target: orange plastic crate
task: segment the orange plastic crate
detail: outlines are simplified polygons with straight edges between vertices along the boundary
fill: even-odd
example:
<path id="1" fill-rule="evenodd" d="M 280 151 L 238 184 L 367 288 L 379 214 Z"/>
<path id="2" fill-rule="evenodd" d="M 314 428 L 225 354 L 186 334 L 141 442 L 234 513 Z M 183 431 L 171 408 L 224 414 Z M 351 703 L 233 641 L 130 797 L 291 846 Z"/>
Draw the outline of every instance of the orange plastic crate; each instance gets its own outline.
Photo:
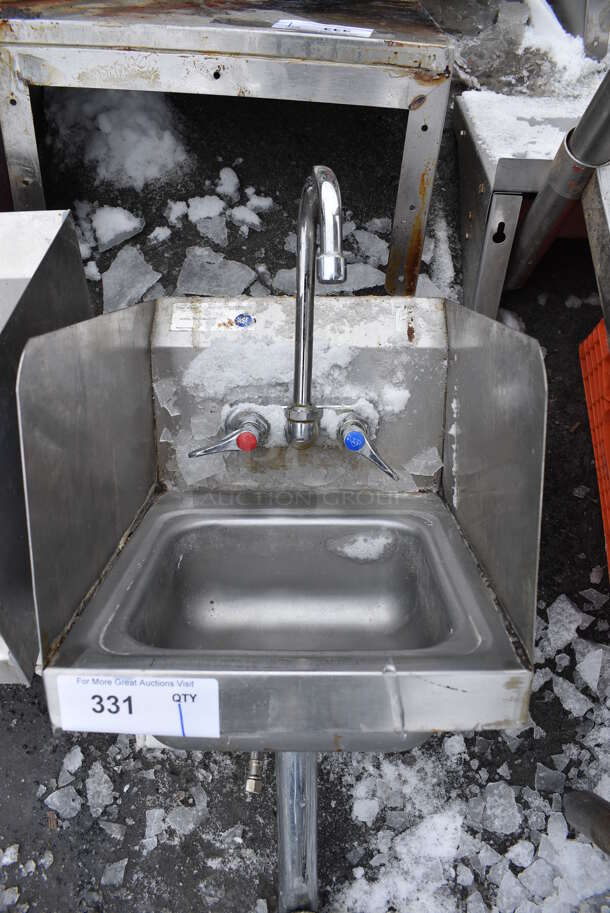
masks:
<path id="1" fill-rule="evenodd" d="M 605 537 L 607 559 L 610 564 L 610 353 L 603 319 L 585 341 L 580 344 L 579 351 L 595 459 Z"/>

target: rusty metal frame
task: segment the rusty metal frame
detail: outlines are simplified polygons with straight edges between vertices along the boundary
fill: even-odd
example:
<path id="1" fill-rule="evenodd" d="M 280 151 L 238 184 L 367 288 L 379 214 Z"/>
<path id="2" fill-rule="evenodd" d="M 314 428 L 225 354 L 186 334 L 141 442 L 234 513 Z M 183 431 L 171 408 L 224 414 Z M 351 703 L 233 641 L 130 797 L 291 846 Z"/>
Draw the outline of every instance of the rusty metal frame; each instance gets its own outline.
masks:
<path id="1" fill-rule="evenodd" d="M 449 94 L 453 49 L 436 30 L 415 29 L 412 40 L 381 33 L 379 38 L 360 39 L 281 32 L 268 27 L 246 28 L 228 14 L 224 25 L 206 19 L 176 15 L 169 28 L 165 16 L 140 15 L 130 19 L 98 16 L 79 7 L 73 18 L 49 14 L 44 19 L 26 15 L 0 20 L 0 123 L 14 207 L 21 210 L 44 208 L 44 194 L 30 98 L 30 86 L 126 89 L 311 101 L 400 109 L 409 111 L 396 204 L 386 287 L 391 294 L 415 294 L 426 221 Z M 69 2 L 64 8 L 78 8 Z"/>

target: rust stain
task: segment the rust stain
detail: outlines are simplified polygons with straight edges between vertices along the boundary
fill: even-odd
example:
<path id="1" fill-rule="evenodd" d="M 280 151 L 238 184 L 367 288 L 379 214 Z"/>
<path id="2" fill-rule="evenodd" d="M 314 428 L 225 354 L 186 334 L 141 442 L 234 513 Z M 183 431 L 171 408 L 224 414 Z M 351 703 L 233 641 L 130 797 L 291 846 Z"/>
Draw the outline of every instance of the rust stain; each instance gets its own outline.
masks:
<path id="1" fill-rule="evenodd" d="M 49 830 L 57 830 L 58 828 L 57 816 L 55 811 L 49 810 L 47 811 L 48 827 Z"/>
<path id="2" fill-rule="evenodd" d="M 420 176 L 418 191 L 419 199 L 419 207 L 415 216 L 407 253 L 404 264 L 404 274 L 402 271 L 403 265 L 398 262 L 399 253 L 394 253 L 389 262 L 388 273 L 390 277 L 388 284 L 388 290 L 391 295 L 395 293 L 397 280 L 400 275 L 404 275 L 404 292 L 407 296 L 415 294 L 424 239 L 424 218 L 426 203 L 426 197 L 431 179 L 431 164 L 427 162 Z"/>
<path id="3" fill-rule="evenodd" d="M 343 748 L 341 744 L 341 738 L 342 738 L 339 734 L 335 734 L 333 738 L 334 747 L 335 751 L 342 752 Z"/>
<path id="4" fill-rule="evenodd" d="M 413 111 L 418 109 L 424 105 L 426 101 L 426 95 L 417 95 L 412 101 L 409 106 L 409 110 Z"/>
<path id="5" fill-rule="evenodd" d="M 415 337 L 415 329 L 412 320 L 410 320 L 408 325 L 407 334 L 409 342 L 413 342 Z"/>
<path id="6" fill-rule="evenodd" d="M 7 40 L 11 39 L 14 35 L 14 31 L 9 21 L 2 19 L 0 22 L 0 40 Z"/>

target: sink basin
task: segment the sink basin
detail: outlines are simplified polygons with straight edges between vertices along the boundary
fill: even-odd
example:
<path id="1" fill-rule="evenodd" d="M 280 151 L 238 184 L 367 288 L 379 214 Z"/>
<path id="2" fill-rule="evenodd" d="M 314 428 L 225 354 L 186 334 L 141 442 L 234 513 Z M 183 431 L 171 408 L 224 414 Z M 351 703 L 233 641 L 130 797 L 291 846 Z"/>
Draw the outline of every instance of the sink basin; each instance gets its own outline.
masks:
<path id="1" fill-rule="evenodd" d="M 133 640 L 150 647 L 176 650 L 262 652 L 361 652 L 423 649 L 447 640 L 458 620 L 454 606 L 459 596 L 440 567 L 438 552 L 431 548 L 425 524 L 416 517 L 388 520 L 360 516 L 313 518 L 303 511 L 279 516 L 263 512 L 218 518 L 200 510 L 165 514 L 150 532 L 155 542 L 142 538 L 139 550 L 143 557 L 140 576 L 128 596 L 121 624 Z"/>
<path id="2" fill-rule="evenodd" d="M 526 712 L 531 673 L 519 656 L 510 629 L 445 503 L 435 494 L 377 496 L 371 492 L 330 494 L 200 493 L 165 493 L 153 503 L 44 673 L 53 723 L 63 727 L 57 683 L 66 673 L 111 676 L 188 676 L 218 681 L 221 726 L 219 738 L 178 738 L 173 744 L 268 750 L 405 748 L 431 729 L 465 729 L 516 724 Z"/>

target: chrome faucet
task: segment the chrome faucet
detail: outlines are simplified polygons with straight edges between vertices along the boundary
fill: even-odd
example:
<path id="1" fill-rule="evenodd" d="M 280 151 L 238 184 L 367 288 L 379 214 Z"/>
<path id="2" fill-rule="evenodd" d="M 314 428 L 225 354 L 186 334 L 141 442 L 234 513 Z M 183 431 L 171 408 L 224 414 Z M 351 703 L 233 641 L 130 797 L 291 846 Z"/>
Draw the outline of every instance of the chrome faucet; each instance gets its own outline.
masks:
<path id="1" fill-rule="evenodd" d="M 315 275 L 321 283 L 345 282 L 346 270 L 342 249 L 342 219 L 340 190 L 334 172 L 326 166 L 314 166 L 303 188 L 299 209 L 297 233 L 296 302 L 294 381 L 293 402 L 287 412 L 286 435 L 288 442 L 302 448 L 308 447 L 317 435 L 317 412 L 311 401 Z M 316 231 L 319 227 L 319 252 L 316 256 Z"/>

